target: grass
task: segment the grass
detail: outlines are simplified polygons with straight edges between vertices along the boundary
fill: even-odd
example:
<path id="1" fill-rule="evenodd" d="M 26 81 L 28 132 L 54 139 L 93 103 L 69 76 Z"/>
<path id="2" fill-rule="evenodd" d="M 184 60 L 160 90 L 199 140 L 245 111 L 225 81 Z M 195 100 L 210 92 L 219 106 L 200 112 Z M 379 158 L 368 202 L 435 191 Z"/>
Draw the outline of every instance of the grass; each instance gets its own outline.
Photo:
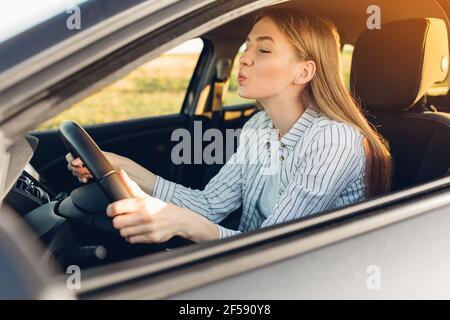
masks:
<path id="1" fill-rule="evenodd" d="M 169 55 L 163 55 L 142 66 L 129 74 L 125 77 L 75 105 L 39 126 L 38 130 L 52 129 L 56 128 L 64 121 L 69 119 L 85 125 L 114 122 L 131 119 L 178 113 L 181 107 L 188 84 L 198 58 L 197 54 L 173 54 Z"/>
<path id="2" fill-rule="evenodd" d="M 132 119 L 179 113 L 187 87 L 198 58 L 198 54 L 165 54 L 142 66 L 125 77 L 75 105 L 39 126 L 38 130 L 56 129 L 64 120 L 73 120 L 83 125 L 106 123 Z M 237 74 L 239 66 L 237 58 L 233 66 L 228 93 L 223 105 L 235 105 L 250 101 L 242 98 L 237 94 Z M 343 70 L 350 70 L 351 50 L 344 50 L 343 59 Z M 349 78 L 348 71 L 344 73 L 344 79 L 348 86 Z"/>

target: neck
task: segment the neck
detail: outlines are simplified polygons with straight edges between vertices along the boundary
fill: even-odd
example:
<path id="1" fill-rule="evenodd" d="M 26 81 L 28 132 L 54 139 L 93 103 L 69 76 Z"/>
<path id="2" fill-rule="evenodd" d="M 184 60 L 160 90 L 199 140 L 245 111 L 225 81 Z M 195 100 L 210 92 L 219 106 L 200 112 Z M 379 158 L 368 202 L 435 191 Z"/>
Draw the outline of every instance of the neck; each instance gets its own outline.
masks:
<path id="1" fill-rule="evenodd" d="M 302 102 L 298 99 L 289 99 L 291 100 L 276 98 L 272 98 L 268 99 L 258 100 L 262 105 L 273 121 L 274 125 L 278 130 L 281 138 L 292 128 L 292 127 L 301 116 L 306 109 Z"/>

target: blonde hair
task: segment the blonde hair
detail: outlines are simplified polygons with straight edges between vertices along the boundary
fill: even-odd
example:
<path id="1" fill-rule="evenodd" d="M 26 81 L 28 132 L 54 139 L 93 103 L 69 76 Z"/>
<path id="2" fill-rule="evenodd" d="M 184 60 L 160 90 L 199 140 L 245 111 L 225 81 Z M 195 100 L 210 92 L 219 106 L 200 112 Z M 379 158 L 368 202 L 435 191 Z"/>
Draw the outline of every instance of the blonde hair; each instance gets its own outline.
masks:
<path id="1" fill-rule="evenodd" d="M 293 10 L 271 8 L 258 13 L 253 22 L 255 24 L 264 17 L 269 17 L 287 37 L 295 48 L 300 61 L 314 61 L 316 65 L 316 73 L 300 97 L 306 105 L 313 105 L 328 118 L 348 124 L 359 130 L 365 136 L 364 145 L 366 157 L 365 186 L 366 197 L 381 194 L 390 190 L 393 164 L 388 142 L 379 134 L 374 126 L 368 122 L 359 105 L 346 87 L 342 76 L 340 46 L 340 38 L 336 28 L 333 23 L 323 18 L 310 14 Z"/>

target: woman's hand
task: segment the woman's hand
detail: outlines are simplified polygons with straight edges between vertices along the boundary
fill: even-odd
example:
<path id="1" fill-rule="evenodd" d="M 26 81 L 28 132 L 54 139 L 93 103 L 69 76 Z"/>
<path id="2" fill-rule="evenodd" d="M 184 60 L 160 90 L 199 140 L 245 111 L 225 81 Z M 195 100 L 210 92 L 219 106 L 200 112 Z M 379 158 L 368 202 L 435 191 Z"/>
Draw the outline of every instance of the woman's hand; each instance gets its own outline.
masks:
<path id="1" fill-rule="evenodd" d="M 125 171 L 120 170 L 119 174 L 123 182 L 131 193 L 133 198 L 121 200 L 110 204 L 107 208 L 107 215 L 112 218 L 114 227 L 120 231 L 120 235 L 126 239 L 129 243 L 158 243 L 165 242 L 174 236 L 180 236 L 195 242 L 217 239 L 219 235 L 217 226 L 202 216 L 188 209 L 179 207 L 171 203 L 167 203 L 156 198 L 150 196 L 141 189 L 138 184 L 129 178 Z"/>
<path id="2" fill-rule="evenodd" d="M 74 158 L 70 152 L 66 156 L 67 166 L 68 170 L 75 176 L 76 176 L 81 183 L 87 183 L 87 181 L 93 177 L 88 168 L 85 167 L 84 164 L 80 158 Z M 110 152 L 101 151 L 107 159 L 116 170 L 119 170 L 122 163 L 125 158 Z"/>
<path id="3" fill-rule="evenodd" d="M 128 158 L 110 152 L 102 151 L 105 156 L 117 172 L 121 169 L 126 170 L 130 175 L 147 193 L 152 194 L 156 180 L 156 175 L 150 171 Z M 66 159 L 68 163 L 67 168 L 75 176 L 76 176 L 81 183 L 87 183 L 87 181 L 93 177 L 88 168 L 86 168 L 80 158 L 74 159 L 72 155 L 68 152 Z"/>

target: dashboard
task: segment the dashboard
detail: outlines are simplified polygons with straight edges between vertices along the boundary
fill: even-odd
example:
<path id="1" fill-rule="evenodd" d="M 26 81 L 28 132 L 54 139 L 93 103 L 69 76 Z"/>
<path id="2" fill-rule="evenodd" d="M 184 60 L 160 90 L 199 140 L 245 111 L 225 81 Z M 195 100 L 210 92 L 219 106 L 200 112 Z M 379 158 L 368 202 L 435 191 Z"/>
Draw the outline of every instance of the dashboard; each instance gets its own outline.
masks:
<path id="1" fill-rule="evenodd" d="M 57 194 L 48 188 L 38 172 L 30 163 L 38 144 L 38 138 L 28 135 L 15 141 L 9 149 L 9 165 L 4 189 L 2 190 L 2 194 L 5 194 L 5 202 L 23 216 L 35 209 L 51 202 L 63 200 L 68 195 L 64 194 Z"/>
<path id="2" fill-rule="evenodd" d="M 5 201 L 22 216 L 31 211 L 54 200 L 55 196 L 53 192 L 47 188 L 44 184 L 40 182 L 40 177 L 36 170 L 29 164 L 27 164 L 24 170 L 5 197 Z"/>

